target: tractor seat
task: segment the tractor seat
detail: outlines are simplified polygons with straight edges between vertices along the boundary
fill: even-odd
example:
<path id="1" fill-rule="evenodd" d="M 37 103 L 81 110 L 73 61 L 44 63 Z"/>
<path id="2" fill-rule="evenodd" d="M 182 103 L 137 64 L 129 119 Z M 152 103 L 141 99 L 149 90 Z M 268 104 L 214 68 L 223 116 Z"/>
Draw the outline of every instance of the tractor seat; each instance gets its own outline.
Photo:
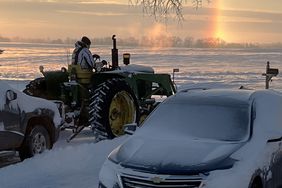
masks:
<path id="1" fill-rule="evenodd" d="M 72 65 L 68 65 L 68 71 L 70 75 L 72 74 L 76 74 L 77 81 L 82 84 L 90 84 L 91 80 L 91 75 L 92 77 L 93 72 L 87 69 L 82 69 L 80 65 L 74 65 L 70 64 Z"/>

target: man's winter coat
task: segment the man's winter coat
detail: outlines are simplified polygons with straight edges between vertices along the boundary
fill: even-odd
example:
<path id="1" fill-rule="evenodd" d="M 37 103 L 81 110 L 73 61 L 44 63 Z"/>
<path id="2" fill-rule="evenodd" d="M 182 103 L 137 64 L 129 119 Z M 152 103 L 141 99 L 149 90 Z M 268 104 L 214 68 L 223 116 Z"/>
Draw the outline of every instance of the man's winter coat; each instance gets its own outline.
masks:
<path id="1" fill-rule="evenodd" d="M 84 43 L 80 41 L 77 41 L 75 44 L 75 48 L 72 55 L 72 64 L 77 64 L 81 65 L 82 70 L 83 69 L 87 69 L 92 70 L 94 66 L 94 60 L 90 51 Z"/>

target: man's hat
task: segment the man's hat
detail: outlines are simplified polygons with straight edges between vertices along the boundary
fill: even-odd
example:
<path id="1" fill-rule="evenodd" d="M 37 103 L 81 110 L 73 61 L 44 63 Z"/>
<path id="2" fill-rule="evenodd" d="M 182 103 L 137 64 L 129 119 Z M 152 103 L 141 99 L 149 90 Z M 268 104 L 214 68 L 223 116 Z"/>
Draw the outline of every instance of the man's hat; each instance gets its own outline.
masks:
<path id="1" fill-rule="evenodd" d="M 89 38 L 85 36 L 83 36 L 81 40 L 83 43 L 89 46 L 91 45 L 91 42 Z"/>

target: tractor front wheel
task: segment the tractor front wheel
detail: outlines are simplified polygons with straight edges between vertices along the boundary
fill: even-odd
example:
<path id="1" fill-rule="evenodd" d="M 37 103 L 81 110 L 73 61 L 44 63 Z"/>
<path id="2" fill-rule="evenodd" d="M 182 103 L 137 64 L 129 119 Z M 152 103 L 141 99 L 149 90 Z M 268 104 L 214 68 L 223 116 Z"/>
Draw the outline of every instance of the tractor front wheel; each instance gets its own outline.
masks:
<path id="1" fill-rule="evenodd" d="M 139 122 L 139 109 L 138 105 L 137 100 L 133 92 L 127 83 L 123 79 L 114 78 L 107 81 L 101 84 L 91 93 L 90 102 L 90 107 L 89 116 L 90 114 L 89 122 L 91 126 L 95 133 L 99 133 L 99 135 L 105 138 L 113 138 L 124 134 L 123 125 L 130 123 Z"/>

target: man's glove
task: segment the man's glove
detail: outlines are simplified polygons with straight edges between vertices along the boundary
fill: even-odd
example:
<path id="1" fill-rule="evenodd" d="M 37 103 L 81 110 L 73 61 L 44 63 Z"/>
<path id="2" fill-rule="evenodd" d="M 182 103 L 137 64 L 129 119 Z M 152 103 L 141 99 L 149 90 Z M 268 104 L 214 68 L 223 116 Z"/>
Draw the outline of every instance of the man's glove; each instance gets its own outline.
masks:
<path id="1" fill-rule="evenodd" d="M 96 54 L 92 55 L 93 57 L 93 59 L 100 59 L 100 56 Z"/>

